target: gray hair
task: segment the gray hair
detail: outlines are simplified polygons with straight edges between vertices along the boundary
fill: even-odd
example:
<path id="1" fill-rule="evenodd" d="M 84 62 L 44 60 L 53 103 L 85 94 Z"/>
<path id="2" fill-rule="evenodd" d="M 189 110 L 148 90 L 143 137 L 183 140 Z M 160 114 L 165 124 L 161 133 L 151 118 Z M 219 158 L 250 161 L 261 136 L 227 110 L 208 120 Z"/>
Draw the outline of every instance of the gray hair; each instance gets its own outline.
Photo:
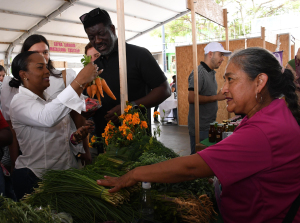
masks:
<path id="1" fill-rule="evenodd" d="M 272 53 L 262 48 L 256 47 L 252 47 L 246 49 L 235 52 L 230 58 L 228 64 L 233 63 L 245 72 L 249 76 L 250 80 L 254 80 L 259 74 L 264 73 L 268 76 L 268 80 L 266 86 L 269 93 L 272 98 L 279 98 L 282 94 L 285 95 L 285 99 L 288 104 L 288 106 L 300 126 L 300 110 L 298 102 L 298 97 L 296 93 L 296 87 L 294 81 L 294 77 L 291 71 L 287 69 L 282 73 L 282 67 L 279 62 Z"/>

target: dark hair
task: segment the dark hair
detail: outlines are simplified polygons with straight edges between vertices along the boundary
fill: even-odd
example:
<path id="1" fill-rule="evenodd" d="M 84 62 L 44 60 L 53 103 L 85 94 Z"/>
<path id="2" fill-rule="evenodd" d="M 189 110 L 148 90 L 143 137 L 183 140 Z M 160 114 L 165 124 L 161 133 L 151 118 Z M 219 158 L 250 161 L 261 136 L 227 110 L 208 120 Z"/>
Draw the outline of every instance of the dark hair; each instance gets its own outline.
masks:
<path id="1" fill-rule="evenodd" d="M 93 47 L 93 46 L 90 41 L 85 47 L 85 54 L 87 54 L 87 52 L 89 49 Z"/>
<path id="2" fill-rule="evenodd" d="M 268 75 L 268 80 L 266 85 L 271 98 L 278 98 L 284 95 L 289 108 L 299 125 L 300 125 L 300 107 L 298 103 L 298 97 L 296 93 L 296 87 L 294 81 L 294 76 L 290 70 L 286 69 L 282 73 L 282 67 L 278 61 L 272 53 L 262 48 L 256 47 L 253 47 L 235 52 L 230 58 L 228 63 L 231 62 L 238 66 L 240 68 L 248 75 L 251 80 L 254 80 L 260 73 L 264 73 Z"/>
<path id="3" fill-rule="evenodd" d="M 38 53 L 34 51 L 25 51 L 25 52 L 18 54 L 14 59 L 12 63 L 12 72 L 13 76 L 14 76 L 9 83 L 9 86 L 12 87 L 19 88 L 22 82 L 23 83 L 19 74 L 20 71 L 28 71 L 28 65 L 29 61 L 28 58 L 33 54 Z"/>
<path id="4" fill-rule="evenodd" d="M 113 24 L 110 17 L 106 10 L 100 9 L 101 8 L 96 8 L 85 14 L 80 17 L 80 19 L 82 22 L 84 26 L 84 30 L 85 29 L 100 23 L 103 23 L 104 26 L 107 27 Z"/>
<path id="5" fill-rule="evenodd" d="M 5 68 L 1 65 L 0 66 L 0 72 L 3 71 L 6 73 L 6 72 Z"/>
<path id="6" fill-rule="evenodd" d="M 29 36 L 24 42 L 23 47 L 22 45 L 21 53 L 28 51 L 33 45 L 41 42 L 45 43 L 48 47 L 50 51 L 50 49 L 49 44 L 47 40 L 44 36 L 36 34 Z M 58 74 L 53 72 L 55 69 L 51 60 L 50 58 L 47 65 L 50 72 L 50 75 L 57 77 L 62 77 L 61 73 Z"/>

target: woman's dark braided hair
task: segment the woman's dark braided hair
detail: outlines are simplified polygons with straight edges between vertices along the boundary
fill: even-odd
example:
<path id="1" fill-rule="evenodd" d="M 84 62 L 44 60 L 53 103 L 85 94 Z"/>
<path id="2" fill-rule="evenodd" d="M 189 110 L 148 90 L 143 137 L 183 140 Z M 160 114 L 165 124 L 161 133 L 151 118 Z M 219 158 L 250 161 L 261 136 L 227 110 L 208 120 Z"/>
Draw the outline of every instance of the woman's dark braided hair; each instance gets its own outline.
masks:
<path id="1" fill-rule="evenodd" d="M 284 95 L 289 108 L 296 120 L 300 126 L 300 107 L 298 101 L 298 97 L 296 93 L 296 87 L 294 81 L 294 76 L 290 70 L 286 69 L 282 73 L 282 67 L 278 61 L 273 54 L 266 50 L 262 48 L 256 47 L 252 47 L 242 50 L 238 51 L 232 55 L 229 61 L 240 67 L 249 77 L 253 81 L 260 73 L 264 73 L 268 75 L 268 80 L 266 85 L 269 92 L 271 98 L 278 98 Z"/>
<path id="2" fill-rule="evenodd" d="M 12 72 L 13 76 L 14 76 L 9 83 L 9 85 L 10 87 L 19 88 L 22 82 L 23 83 L 21 78 L 19 74 L 20 71 L 28 71 L 28 63 L 30 62 L 28 58 L 33 54 L 38 53 L 34 51 L 25 51 L 25 52 L 18 54 L 14 59 L 12 63 Z"/>

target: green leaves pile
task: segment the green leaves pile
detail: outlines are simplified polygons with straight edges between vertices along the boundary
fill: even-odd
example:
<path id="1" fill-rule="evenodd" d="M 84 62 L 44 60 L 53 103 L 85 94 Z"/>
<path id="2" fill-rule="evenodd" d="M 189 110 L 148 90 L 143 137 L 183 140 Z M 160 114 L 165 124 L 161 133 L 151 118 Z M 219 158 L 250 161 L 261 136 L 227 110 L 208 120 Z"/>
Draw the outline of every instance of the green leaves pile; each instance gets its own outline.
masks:
<path id="1" fill-rule="evenodd" d="M 45 207 L 45 203 L 43 208 L 39 207 L 40 208 L 34 207 L 23 202 L 15 202 L 10 199 L 4 198 L 0 195 L 0 201 L 1 205 L 0 212 L 0 222 L 3 223 L 37 223 L 35 222 L 44 223 L 60 223 L 61 221 L 59 217 L 51 213 L 51 209 L 49 206 Z"/>
<path id="2" fill-rule="evenodd" d="M 43 180 L 35 190 L 36 191 L 23 199 L 25 203 L 38 207 L 47 204 L 51 207 L 51 209 L 60 212 L 65 212 L 70 214 L 76 223 L 97 222 L 112 220 L 119 222 L 132 222 L 139 214 L 132 204 L 129 204 L 130 194 L 139 189 L 137 185 L 131 188 L 123 189 L 116 193 L 110 194 L 107 188 L 97 185 L 96 180 L 104 178 L 104 175 L 119 176 L 113 172 L 102 171 L 99 169 L 92 170 L 82 169 L 70 169 L 68 170 L 48 170 L 43 176 Z"/>

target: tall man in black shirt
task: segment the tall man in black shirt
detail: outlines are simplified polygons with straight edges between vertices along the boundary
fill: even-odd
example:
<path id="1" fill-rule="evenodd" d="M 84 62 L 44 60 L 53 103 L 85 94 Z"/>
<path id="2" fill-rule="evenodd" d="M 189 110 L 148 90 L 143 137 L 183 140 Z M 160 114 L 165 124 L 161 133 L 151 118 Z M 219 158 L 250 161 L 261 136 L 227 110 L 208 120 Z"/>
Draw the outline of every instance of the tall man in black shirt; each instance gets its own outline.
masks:
<path id="1" fill-rule="evenodd" d="M 98 59 L 94 61 L 103 72 L 100 76 L 105 79 L 108 85 L 118 100 L 114 100 L 104 93 L 104 97 L 102 100 L 102 106 L 96 113 L 93 118 L 95 123 L 95 131 L 97 136 L 101 136 L 108 121 L 111 120 L 115 123 L 118 123 L 118 118 L 115 114 L 121 115 L 120 102 L 120 89 L 119 68 L 118 45 L 117 37 L 115 31 L 115 27 L 112 23 L 109 15 L 106 11 L 99 8 L 97 8 L 81 16 L 80 19 L 91 43 L 94 47 L 101 55 Z M 162 71 L 150 52 L 147 49 L 126 43 L 127 74 L 128 92 L 128 100 L 134 105 L 142 104 L 147 108 L 154 107 L 162 102 L 171 95 L 171 90 L 163 71 Z"/>

